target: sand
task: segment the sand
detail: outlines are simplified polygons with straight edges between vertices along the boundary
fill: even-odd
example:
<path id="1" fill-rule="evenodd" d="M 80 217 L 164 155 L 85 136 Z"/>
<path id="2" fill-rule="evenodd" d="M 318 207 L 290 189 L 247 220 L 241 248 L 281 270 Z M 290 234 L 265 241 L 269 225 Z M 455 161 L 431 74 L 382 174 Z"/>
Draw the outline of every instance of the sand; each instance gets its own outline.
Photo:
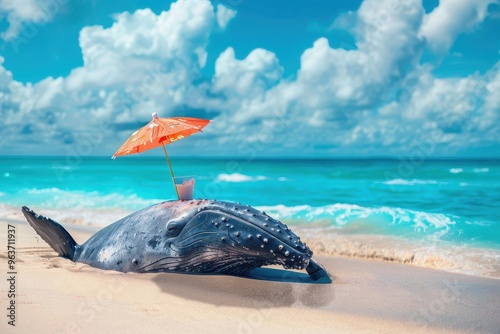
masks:
<path id="1" fill-rule="evenodd" d="M 99 270 L 61 258 L 23 221 L 11 218 L 0 218 L 0 308 L 3 312 L 0 323 L 0 333 L 263 333 L 472 333 L 500 333 L 500 280 L 469 276 L 407 265 L 334 256 L 322 256 L 314 257 L 333 275 L 333 285 L 292 283 L 301 274 L 293 273 L 283 276 L 282 281 L 269 281 L 227 276 L 204 276 L 173 274 L 128 274 Z M 8 325 L 8 277 L 7 258 L 7 227 L 10 223 L 16 227 L 16 313 L 15 327 Z M 64 224 L 77 242 L 82 243 L 95 232 L 95 228 Z"/>

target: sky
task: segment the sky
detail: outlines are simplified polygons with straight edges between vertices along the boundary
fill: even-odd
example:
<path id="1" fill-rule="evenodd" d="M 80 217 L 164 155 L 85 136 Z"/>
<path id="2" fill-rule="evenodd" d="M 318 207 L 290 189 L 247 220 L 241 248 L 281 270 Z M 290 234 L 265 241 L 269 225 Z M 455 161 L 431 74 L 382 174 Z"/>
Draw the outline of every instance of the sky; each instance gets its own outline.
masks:
<path id="1" fill-rule="evenodd" d="M 203 132 L 174 143 L 167 149 L 177 156 L 301 157 L 394 157 L 411 160 L 442 157 L 500 157 L 500 2 L 496 0 L 366 0 L 362 1 L 298 0 L 179 0 L 175 1 L 145 0 L 0 0 L 0 155 L 111 156 L 134 131 L 149 122 L 154 111 L 161 117 L 186 116 L 213 119 Z M 158 155 L 164 153 L 159 149 L 149 154 Z"/>

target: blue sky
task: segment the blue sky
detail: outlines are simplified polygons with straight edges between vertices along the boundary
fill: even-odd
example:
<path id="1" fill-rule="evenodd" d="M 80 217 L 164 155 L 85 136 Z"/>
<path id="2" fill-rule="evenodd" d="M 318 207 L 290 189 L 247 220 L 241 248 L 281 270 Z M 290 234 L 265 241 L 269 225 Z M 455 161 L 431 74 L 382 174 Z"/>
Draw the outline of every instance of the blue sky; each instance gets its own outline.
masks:
<path id="1" fill-rule="evenodd" d="M 149 121 L 153 111 L 164 117 L 182 115 L 214 119 L 204 132 L 176 143 L 168 148 L 175 155 L 258 156 L 306 156 L 341 157 L 386 156 L 408 158 L 437 157 L 499 157 L 500 149 L 500 6 L 498 1 L 486 0 L 399 1 L 395 0 L 336 1 L 194 0 L 163 1 L 59 0 L 0 0 L 0 155 L 111 155 L 134 130 Z"/>

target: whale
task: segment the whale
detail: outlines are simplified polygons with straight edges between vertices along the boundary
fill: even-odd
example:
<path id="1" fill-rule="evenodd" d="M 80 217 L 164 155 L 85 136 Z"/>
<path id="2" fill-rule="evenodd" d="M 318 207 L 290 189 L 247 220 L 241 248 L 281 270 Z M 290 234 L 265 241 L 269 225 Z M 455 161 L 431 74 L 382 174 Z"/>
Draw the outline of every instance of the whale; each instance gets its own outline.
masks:
<path id="1" fill-rule="evenodd" d="M 109 225 L 97 232 L 84 243 L 79 245 L 62 225 L 50 218 L 39 215 L 24 205 L 22 211 L 28 222 L 40 236 L 59 256 L 103 270 L 112 270 L 127 273 L 169 272 L 197 274 L 211 274 L 244 275 L 257 268 L 276 264 L 286 269 L 305 270 L 313 281 L 332 283 L 331 278 L 325 269 L 312 259 L 313 252 L 287 225 L 248 205 L 214 200 L 199 199 L 187 201 L 183 200 L 165 201 L 135 212 Z"/>

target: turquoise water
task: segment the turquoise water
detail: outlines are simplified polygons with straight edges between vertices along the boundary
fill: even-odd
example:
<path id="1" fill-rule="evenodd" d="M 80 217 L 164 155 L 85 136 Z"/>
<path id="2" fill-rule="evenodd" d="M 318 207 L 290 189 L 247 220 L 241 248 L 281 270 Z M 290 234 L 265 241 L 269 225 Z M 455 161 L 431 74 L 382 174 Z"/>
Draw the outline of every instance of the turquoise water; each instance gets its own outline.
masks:
<path id="1" fill-rule="evenodd" d="M 258 207 L 292 225 L 313 224 L 345 233 L 396 236 L 411 240 L 429 240 L 485 248 L 500 249 L 500 160 L 428 160 L 420 162 L 393 160 L 285 160 L 183 159 L 173 157 L 172 162 L 176 175 L 196 175 L 195 197 L 234 201 Z M 27 205 L 37 209 L 61 209 L 65 208 L 96 209 L 122 208 L 128 210 L 136 210 L 163 200 L 176 198 L 165 158 L 159 157 L 130 156 L 112 160 L 108 158 L 50 157 L 0 157 L 0 203 L 15 206 Z"/>

